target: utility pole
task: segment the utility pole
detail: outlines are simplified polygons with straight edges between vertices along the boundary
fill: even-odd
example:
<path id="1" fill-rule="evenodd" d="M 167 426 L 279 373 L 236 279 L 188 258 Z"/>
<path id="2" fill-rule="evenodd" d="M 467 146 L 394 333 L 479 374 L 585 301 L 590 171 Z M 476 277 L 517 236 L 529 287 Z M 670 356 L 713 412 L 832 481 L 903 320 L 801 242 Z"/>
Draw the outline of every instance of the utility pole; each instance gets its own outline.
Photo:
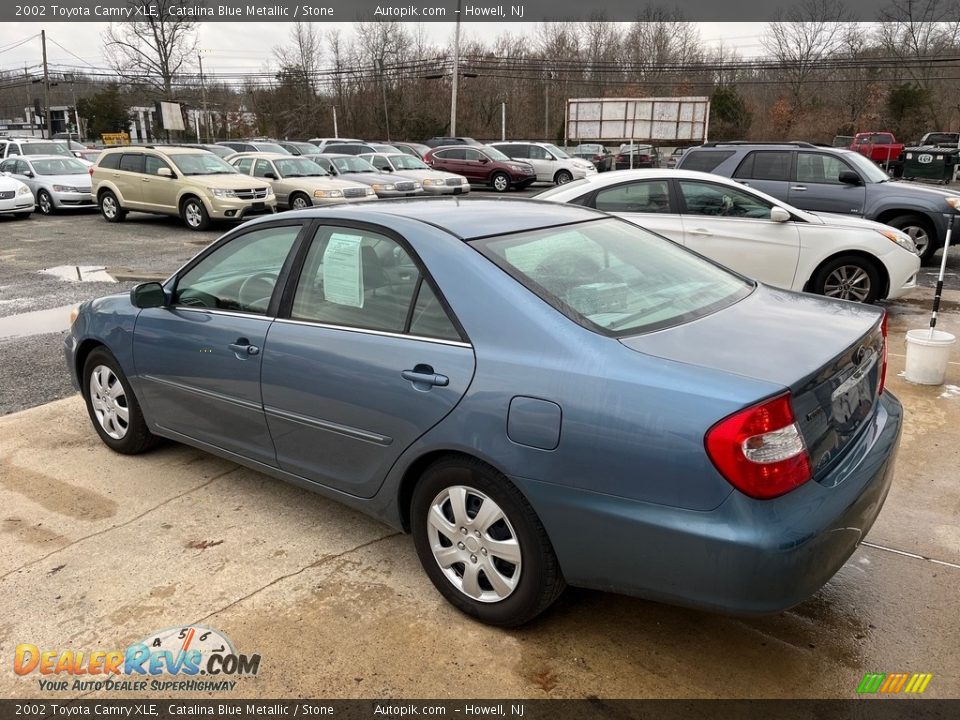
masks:
<path id="1" fill-rule="evenodd" d="M 505 131 L 506 123 L 506 103 L 502 101 L 501 106 L 501 141 L 504 142 L 506 141 L 506 135 Z"/>
<path id="2" fill-rule="evenodd" d="M 382 90 L 384 111 L 385 119 L 386 139 L 389 144 L 390 141 L 390 131 L 388 110 L 385 77 L 385 71 L 383 59 L 378 59 L 378 61 L 380 72 L 380 81 Z"/>
<path id="3" fill-rule="evenodd" d="M 200 75 L 202 98 L 202 105 L 204 125 L 206 132 L 207 142 L 211 143 L 210 124 L 207 106 L 207 98 L 202 63 L 202 53 L 198 52 L 198 59 Z M 198 131 L 198 142 L 200 142 L 200 137 Z"/>
<path id="4" fill-rule="evenodd" d="M 333 123 L 333 129 L 334 137 L 337 138 L 339 137 L 338 133 L 337 114 L 337 109 L 336 105 L 332 105 Z"/>
<path id="5" fill-rule="evenodd" d="M 452 78 L 451 93 L 450 128 L 450 136 L 456 136 L 457 105 L 458 99 L 459 66 L 460 62 L 460 24 L 462 0 L 458 0 L 457 4 L 453 70 Z"/>
<path id="6" fill-rule="evenodd" d="M 44 79 L 44 97 L 46 125 L 46 138 L 53 138 L 51 119 L 51 113 L 49 97 L 49 90 L 50 88 L 46 45 L 45 30 L 41 30 L 41 36 L 43 63 Z"/>

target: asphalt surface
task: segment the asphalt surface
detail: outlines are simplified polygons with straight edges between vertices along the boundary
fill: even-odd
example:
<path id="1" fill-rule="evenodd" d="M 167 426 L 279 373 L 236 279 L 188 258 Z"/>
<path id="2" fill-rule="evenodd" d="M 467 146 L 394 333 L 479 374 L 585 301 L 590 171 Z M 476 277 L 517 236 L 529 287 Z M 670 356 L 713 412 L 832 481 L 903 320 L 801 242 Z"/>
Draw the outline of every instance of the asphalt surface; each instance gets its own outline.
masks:
<path id="1" fill-rule="evenodd" d="M 167 277 L 201 249 L 232 227 L 224 224 L 203 232 L 191 232 L 177 219 L 132 212 L 123 223 L 109 224 L 94 211 L 73 212 L 45 217 L 36 212 L 28 221 L 0 216 L 0 373 L 10 381 L 0 384 L 0 416 L 69 395 L 73 391 L 63 368 L 61 346 L 62 332 L 38 335 L 29 318 L 18 328 L 13 316 L 61 307 L 65 318 L 70 306 L 95 297 L 127 290 L 139 281 Z M 113 283 L 65 280 L 42 272 L 51 268 L 76 266 L 105 269 L 121 280 Z M 960 251 L 954 251 L 949 256 L 945 288 L 960 289 Z M 923 268 L 918 282 L 928 288 L 935 286 L 941 254 L 936 255 L 937 266 Z M 539 186 L 520 192 L 509 192 L 508 197 L 528 197 L 544 189 Z M 494 192 L 477 188 L 475 195 L 494 196 Z M 17 329 L 25 336 L 9 337 Z M 14 331 L 3 330 L 13 322 Z"/>

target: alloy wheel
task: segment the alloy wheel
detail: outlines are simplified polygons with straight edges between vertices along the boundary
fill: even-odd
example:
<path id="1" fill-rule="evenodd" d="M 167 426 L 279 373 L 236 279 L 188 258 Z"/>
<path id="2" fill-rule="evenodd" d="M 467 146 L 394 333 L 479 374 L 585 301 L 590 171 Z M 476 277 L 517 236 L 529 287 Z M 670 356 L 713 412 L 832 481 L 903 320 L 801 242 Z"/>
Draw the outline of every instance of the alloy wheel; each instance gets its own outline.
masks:
<path id="1" fill-rule="evenodd" d="M 89 390 L 91 402 L 96 418 L 100 426 L 107 435 L 116 440 L 120 440 L 124 438 L 129 427 L 129 408 L 125 389 L 116 374 L 107 365 L 97 365 L 91 373 L 89 380 Z"/>
<path id="2" fill-rule="evenodd" d="M 925 228 L 914 225 L 903 227 L 902 229 L 913 241 L 916 247 L 917 254 L 922 256 L 930 241 L 929 236 Z"/>
<path id="3" fill-rule="evenodd" d="M 188 225 L 195 228 L 201 224 L 202 220 L 202 216 L 199 208 L 195 202 L 188 202 L 184 209 L 185 220 Z"/>
<path id="4" fill-rule="evenodd" d="M 41 213 L 46 214 L 51 214 L 53 208 L 50 196 L 45 192 L 40 192 L 38 199 L 38 203 Z"/>
<path id="5" fill-rule="evenodd" d="M 841 265 L 831 272 L 827 277 L 824 283 L 824 296 L 861 302 L 865 301 L 871 293 L 871 279 L 869 275 L 862 267 L 855 265 Z"/>
<path id="6" fill-rule="evenodd" d="M 101 202 L 101 209 L 103 213 L 107 218 L 112 219 L 117 216 L 117 205 L 115 200 L 112 195 L 105 195 Z"/>

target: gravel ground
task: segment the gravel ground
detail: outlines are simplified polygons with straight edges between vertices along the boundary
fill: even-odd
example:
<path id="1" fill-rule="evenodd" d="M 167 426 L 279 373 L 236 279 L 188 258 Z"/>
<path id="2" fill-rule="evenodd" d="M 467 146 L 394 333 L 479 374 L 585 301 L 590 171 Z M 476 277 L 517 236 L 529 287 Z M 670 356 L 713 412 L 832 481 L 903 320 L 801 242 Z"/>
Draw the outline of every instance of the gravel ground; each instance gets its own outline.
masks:
<path id="1" fill-rule="evenodd" d="M 126 291 L 140 280 L 168 276 L 205 246 L 230 229 L 229 225 L 216 226 L 209 232 L 190 232 L 177 219 L 133 213 L 122 223 L 108 224 L 96 212 L 73 212 L 45 218 L 36 213 L 27 221 L 0 217 L 0 319 L 28 312 L 66 306 L 111 293 Z M 4 415 L 69 395 L 73 390 L 63 366 L 60 333 L 0 341 L 0 414 Z M 117 283 L 65 281 L 39 272 L 52 266 L 104 266 L 126 279 Z M 945 287 L 960 290 L 960 250 L 950 255 Z M 936 266 L 921 271 L 920 285 L 933 288 L 939 267 L 939 254 Z M 510 193 L 511 197 L 530 196 L 542 188 Z M 476 194 L 491 197 L 493 192 L 478 190 Z"/>

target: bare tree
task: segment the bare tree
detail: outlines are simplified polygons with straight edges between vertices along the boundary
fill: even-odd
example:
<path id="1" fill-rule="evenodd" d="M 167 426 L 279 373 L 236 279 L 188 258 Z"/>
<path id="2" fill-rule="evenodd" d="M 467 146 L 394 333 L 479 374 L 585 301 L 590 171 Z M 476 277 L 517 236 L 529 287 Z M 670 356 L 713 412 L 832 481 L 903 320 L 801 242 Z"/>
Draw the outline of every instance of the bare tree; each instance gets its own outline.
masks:
<path id="1" fill-rule="evenodd" d="M 824 61 L 839 51 L 845 35 L 848 16 L 842 5 L 834 0 L 803 0 L 785 13 L 779 13 L 778 20 L 769 24 L 767 34 L 762 40 L 763 47 L 778 61 L 780 78 L 787 90 L 786 100 L 790 107 L 791 117 L 795 120 L 806 111 L 812 96 L 811 85 L 823 75 L 822 66 Z M 786 130 L 790 129 L 792 122 L 787 122 Z"/>
<path id="2" fill-rule="evenodd" d="M 130 4 L 134 9 L 156 7 L 156 15 L 144 13 L 146 19 L 119 23 L 110 23 L 103 35 L 106 56 L 111 66 L 120 77 L 145 84 L 171 97 L 174 78 L 185 65 L 189 65 L 197 46 L 197 31 L 199 23 L 190 19 L 168 15 L 168 9 L 180 3 L 176 0 L 133 0 Z"/>

